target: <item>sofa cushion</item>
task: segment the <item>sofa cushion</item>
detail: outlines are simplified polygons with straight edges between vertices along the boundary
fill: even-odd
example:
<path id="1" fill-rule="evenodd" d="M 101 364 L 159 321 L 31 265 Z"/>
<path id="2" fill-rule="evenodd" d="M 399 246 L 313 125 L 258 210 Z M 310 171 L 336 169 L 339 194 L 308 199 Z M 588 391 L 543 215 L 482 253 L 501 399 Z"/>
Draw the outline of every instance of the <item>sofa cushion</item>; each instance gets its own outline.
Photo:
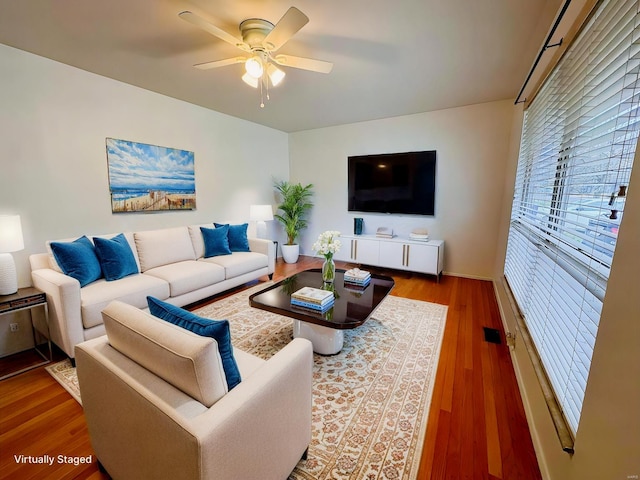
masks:
<path id="1" fill-rule="evenodd" d="M 226 394 L 227 390 L 223 366 L 217 343 L 212 338 L 200 336 L 152 316 L 130 305 L 119 302 L 113 302 L 103 311 L 104 323 L 108 340 L 112 347 L 172 385 L 206 406 L 209 407 Z"/>
<path id="2" fill-rule="evenodd" d="M 71 242 L 51 242 L 50 247 L 57 263 L 63 273 L 78 280 L 82 287 L 102 277 L 102 270 L 93 244 L 85 235 Z"/>
<path id="3" fill-rule="evenodd" d="M 249 252 L 250 248 L 247 235 L 248 224 L 246 223 L 238 225 L 221 224 L 215 223 L 213 224 L 217 229 L 228 225 L 228 237 L 230 250 L 233 252 Z"/>
<path id="4" fill-rule="evenodd" d="M 81 314 L 83 326 L 87 329 L 102 324 L 102 311 L 112 300 L 118 300 L 142 309 L 147 307 L 146 297 L 150 295 L 163 299 L 169 298 L 170 292 L 168 282 L 156 277 L 139 274 L 135 274 L 123 278 L 117 281 L 111 282 L 101 279 L 88 285 L 81 289 Z"/>
<path id="5" fill-rule="evenodd" d="M 194 261 L 183 261 L 154 268 L 147 270 L 143 275 L 153 276 L 161 279 L 168 283 L 170 288 L 170 297 L 176 297 L 209 286 L 222 281 L 225 279 L 225 269 L 218 265 Z"/>
<path id="6" fill-rule="evenodd" d="M 221 255 L 229 255 L 232 253 L 229 247 L 228 232 L 228 225 L 227 227 L 215 228 L 209 228 L 201 227 L 201 233 L 203 237 L 204 245 L 204 258 L 208 258 Z"/>
<path id="7" fill-rule="evenodd" d="M 137 263 L 127 240 L 122 233 L 110 239 L 99 237 L 94 237 L 93 241 L 95 246 L 95 250 L 104 276 L 107 281 L 113 281 L 139 272 Z"/>
<path id="8" fill-rule="evenodd" d="M 268 259 L 267 255 L 254 252 L 235 252 L 229 256 L 219 256 L 201 260 L 200 263 L 214 263 L 224 268 L 226 280 L 227 279 L 233 278 L 268 266 Z"/>
<path id="9" fill-rule="evenodd" d="M 200 317 L 179 307 L 175 306 L 152 297 L 147 298 L 150 313 L 155 316 L 200 335 L 210 337 L 216 340 L 224 369 L 228 389 L 231 390 L 240 383 L 241 379 L 237 364 L 235 359 L 231 342 L 230 329 L 228 320 L 213 320 Z"/>
<path id="10" fill-rule="evenodd" d="M 188 227 L 178 227 L 158 230 L 135 232 L 134 236 L 140 264 L 141 270 L 143 272 L 156 267 L 187 260 L 196 260 L 196 257 L 189 233 Z"/>
<path id="11" fill-rule="evenodd" d="M 190 235 L 196 258 L 199 259 L 204 256 L 204 242 L 203 235 L 201 231 L 201 227 L 208 228 L 212 228 L 212 223 L 207 224 L 191 225 L 188 227 Z"/>

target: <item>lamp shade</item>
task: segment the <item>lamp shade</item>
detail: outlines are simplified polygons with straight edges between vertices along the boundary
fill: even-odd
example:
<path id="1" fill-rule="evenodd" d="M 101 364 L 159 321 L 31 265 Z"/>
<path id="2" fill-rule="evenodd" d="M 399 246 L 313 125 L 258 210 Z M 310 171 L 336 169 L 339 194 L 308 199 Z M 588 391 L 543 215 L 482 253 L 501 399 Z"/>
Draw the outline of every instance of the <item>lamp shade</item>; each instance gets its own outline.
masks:
<path id="1" fill-rule="evenodd" d="M 23 240 L 20 216 L 18 215 L 0 215 L 0 253 L 4 253 L 15 252 L 24 249 L 24 244 Z"/>
<path id="2" fill-rule="evenodd" d="M 274 219 L 273 214 L 273 209 L 271 205 L 250 205 L 250 221 L 270 221 Z"/>
<path id="3" fill-rule="evenodd" d="M 258 88 L 259 83 L 258 79 L 255 78 L 251 76 L 247 73 L 245 73 L 242 77 L 242 79 L 245 83 L 253 88 Z"/>
<path id="4" fill-rule="evenodd" d="M 247 74 L 256 79 L 262 77 L 264 70 L 263 64 L 261 59 L 258 55 L 254 55 L 246 60 L 245 67 Z"/>
<path id="5" fill-rule="evenodd" d="M 270 79 L 274 87 L 281 83 L 285 76 L 285 72 L 283 70 L 279 69 L 272 64 L 269 64 L 267 68 L 267 72 Z"/>

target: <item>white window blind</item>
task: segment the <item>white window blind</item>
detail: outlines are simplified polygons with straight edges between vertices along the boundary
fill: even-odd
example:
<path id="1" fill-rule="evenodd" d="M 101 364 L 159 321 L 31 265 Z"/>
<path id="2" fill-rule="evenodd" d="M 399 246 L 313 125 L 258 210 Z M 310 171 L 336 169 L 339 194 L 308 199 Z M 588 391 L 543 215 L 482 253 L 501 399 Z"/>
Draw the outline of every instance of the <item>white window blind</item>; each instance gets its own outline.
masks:
<path id="1" fill-rule="evenodd" d="M 640 127 L 638 109 L 640 97 L 640 43 L 638 0 L 610 0 L 601 3 L 544 84 L 533 102 L 525 112 L 505 266 L 505 276 L 521 311 L 528 331 L 563 414 L 574 436 L 577 430 L 603 301 L 621 219 Z"/>

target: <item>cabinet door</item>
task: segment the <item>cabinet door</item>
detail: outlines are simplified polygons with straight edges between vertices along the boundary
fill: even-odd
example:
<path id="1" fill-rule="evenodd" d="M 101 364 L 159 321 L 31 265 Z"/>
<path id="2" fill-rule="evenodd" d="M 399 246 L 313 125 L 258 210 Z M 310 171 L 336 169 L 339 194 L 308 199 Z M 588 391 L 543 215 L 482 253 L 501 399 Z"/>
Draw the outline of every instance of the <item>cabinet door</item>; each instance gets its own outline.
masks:
<path id="1" fill-rule="evenodd" d="M 353 239 L 346 237 L 341 237 L 340 239 L 341 243 L 341 247 L 339 251 L 334 255 L 334 259 L 337 260 L 349 262 L 354 260 L 351 255 L 353 248 Z"/>
<path id="2" fill-rule="evenodd" d="M 437 275 L 438 273 L 438 256 L 439 250 L 437 246 L 414 244 L 407 244 L 407 268 L 414 271 Z"/>
<path id="3" fill-rule="evenodd" d="M 379 248 L 380 242 L 376 240 L 360 239 L 354 239 L 353 257 L 355 262 L 370 265 L 378 265 L 379 257 Z"/>
<path id="4" fill-rule="evenodd" d="M 383 267 L 407 270 L 407 261 L 406 250 L 407 246 L 403 243 L 392 241 L 381 241 L 380 244 L 379 265 Z"/>
<path id="5" fill-rule="evenodd" d="M 411 243 L 391 242 L 380 241 L 380 261 L 379 265 L 384 267 L 433 274 L 438 274 L 438 247 L 436 246 Z"/>
<path id="6" fill-rule="evenodd" d="M 337 260 L 340 260 L 350 262 L 367 264 L 368 265 L 377 265 L 379 252 L 379 243 L 377 240 L 369 239 L 341 237 L 342 246 L 339 252 L 333 257 Z"/>

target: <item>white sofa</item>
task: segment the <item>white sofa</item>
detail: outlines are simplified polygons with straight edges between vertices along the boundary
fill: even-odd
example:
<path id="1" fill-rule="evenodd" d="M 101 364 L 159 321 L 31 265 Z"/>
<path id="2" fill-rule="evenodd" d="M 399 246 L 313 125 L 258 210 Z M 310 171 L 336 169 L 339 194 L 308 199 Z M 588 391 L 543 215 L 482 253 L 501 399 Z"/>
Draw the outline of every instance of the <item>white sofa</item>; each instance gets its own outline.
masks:
<path id="1" fill-rule="evenodd" d="M 275 267 L 275 244 L 269 240 L 248 238 L 250 251 L 204 258 L 205 246 L 200 227 L 213 228 L 213 224 L 204 224 L 145 231 L 123 233 L 135 258 L 139 273 L 112 281 L 102 278 L 81 287 L 79 281 L 63 273 L 51 250 L 51 242 L 47 242 L 48 253 L 30 255 L 31 274 L 33 285 L 47 294 L 51 340 L 74 361 L 75 357 L 74 348 L 79 343 L 105 334 L 101 312 L 112 300 L 118 300 L 142 309 L 147 307 L 146 296 L 152 296 L 177 306 L 184 306 L 267 275 L 271 278 Z M 116 235 L 101 235 L 102 238 L 110 238 Z M 63 239 L 59 242 L 68 242 L 75 239 Z"/>
<path id="2" fill-rule="evenodd" d="M 77 370 L 83 407 L 92 445 L 98 460 L 113 479 L 210 479 L 227 480 L 250 479 L 279 480 L 287 478 L 306 451 L 311 439 L 313 353 L 310 342 L 298 337 L 266 361 L 236 349 L 233 354 L 243 380 L 231 390 L 227 391 L 216 341 L 209 337 L 202 337 L 121 302 L 113 302 L 103 311 L 107 335 L 77 345 Z"/>

